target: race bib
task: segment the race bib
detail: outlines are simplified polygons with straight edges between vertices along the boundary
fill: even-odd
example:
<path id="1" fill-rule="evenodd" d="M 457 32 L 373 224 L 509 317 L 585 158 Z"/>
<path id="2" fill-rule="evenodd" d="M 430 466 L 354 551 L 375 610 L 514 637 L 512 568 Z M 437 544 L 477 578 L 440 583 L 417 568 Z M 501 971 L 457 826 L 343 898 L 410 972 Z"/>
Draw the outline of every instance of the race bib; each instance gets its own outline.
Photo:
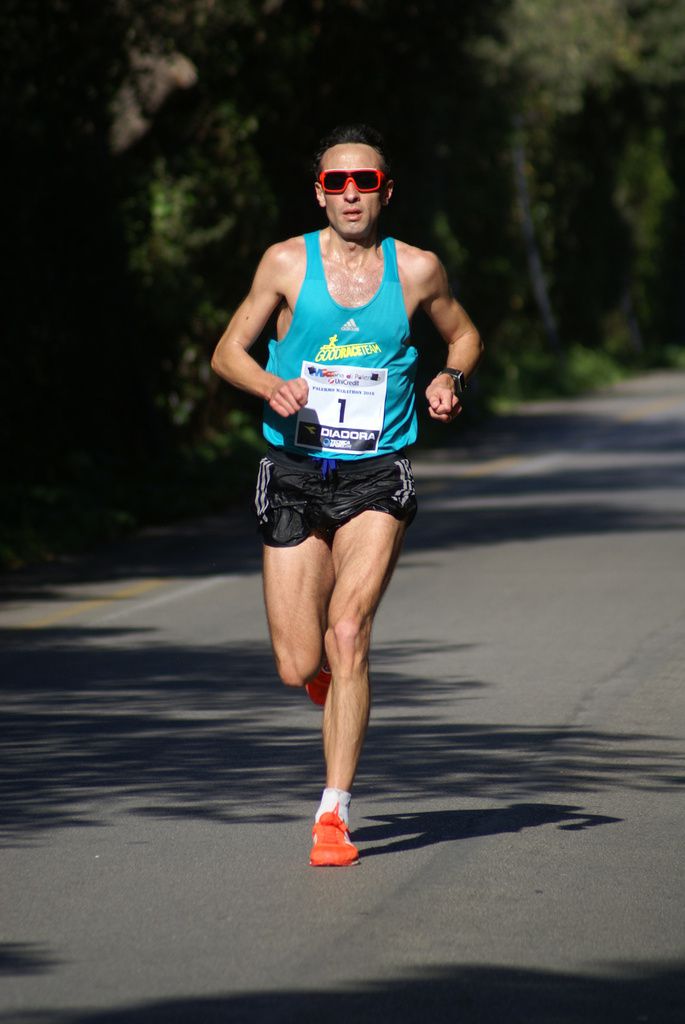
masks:
<path id="1" fill-rule="evenodd" d="M 296 423 L 295 442 L 297 446 L 316 451 L 326 450 L 352 452 L 377 452 L 383 426 L 387 385 L 387 370 L 342 365 L 336 366 L 318 364 L 306 361 L 302 365 L 301 376 L 307 381 L 309 388 L 308 403 L 299 412 Z"/>

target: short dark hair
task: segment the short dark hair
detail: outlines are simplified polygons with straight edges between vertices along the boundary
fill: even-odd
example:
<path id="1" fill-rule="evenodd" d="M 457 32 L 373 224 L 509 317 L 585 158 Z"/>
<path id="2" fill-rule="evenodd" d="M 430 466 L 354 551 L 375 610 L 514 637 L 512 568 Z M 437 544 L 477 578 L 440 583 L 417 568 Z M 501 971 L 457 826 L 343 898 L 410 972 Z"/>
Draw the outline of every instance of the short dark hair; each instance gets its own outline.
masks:
<path id="1" fill-rule="evenodd" d="M 364 124 L 339 125 L 322 138 L 314 158 L 314 164 L 315 176 L 319 174 L 323 157 L 326 151 L 336 145 L 349 144 L 361 144 L 369 146 L 376 150 L 381 160 L 381 168 L 389 177 L 390 173 L 390 162 L 385 150 L 385 143 L 381 133 L 374 128 Z"/>

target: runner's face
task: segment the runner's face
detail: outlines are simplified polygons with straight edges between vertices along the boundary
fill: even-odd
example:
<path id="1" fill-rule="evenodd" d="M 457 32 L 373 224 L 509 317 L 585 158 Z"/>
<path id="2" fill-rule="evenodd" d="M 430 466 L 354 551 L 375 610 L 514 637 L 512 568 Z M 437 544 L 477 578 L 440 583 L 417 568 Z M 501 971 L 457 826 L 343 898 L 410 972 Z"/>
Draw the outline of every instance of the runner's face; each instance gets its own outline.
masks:
<path id="1" fill-rule="evenodd" d="M 340 194 L 326 194 L 318 180 L 315 185 L 318 204 L 326 211 L 331 227 L 345 239 L 353 240 L 366 237 L 374 231 L 383 206 L 387 205 L 392 193 L 393 183 L 388 179 L 379 192 L 367 193 L 359 192 L 352 181 L 348 182 L 345 191 Z M 376 150 L 369 146 L 361 144 L 341 144 L 330 148 L 325 152 L 321 164 L 321 170 L 351 170 L 365 168 L 382 168 L 382 161 Z"/>

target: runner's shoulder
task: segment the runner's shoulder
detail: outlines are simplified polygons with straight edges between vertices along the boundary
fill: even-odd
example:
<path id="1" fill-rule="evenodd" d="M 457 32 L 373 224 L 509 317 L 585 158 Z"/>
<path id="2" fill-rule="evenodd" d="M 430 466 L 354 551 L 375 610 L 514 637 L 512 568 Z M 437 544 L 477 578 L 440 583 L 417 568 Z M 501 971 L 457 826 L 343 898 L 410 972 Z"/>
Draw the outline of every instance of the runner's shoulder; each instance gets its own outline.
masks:
<path id="1" fill-rule="evenodd" d="M 292 295 L 294 289 L 298 289 L 303 279 L 307 264 L 307 259 L 303 238 L 301 236 L 282 242 L 276 242 L 266 250 L 259 263 L 252 289 L 258 293 L 265 290 L 286 296 Z"/>
<path id="2" fill-rule="evenodd" d="M 434 252 L 427 250 L 396 240 L 396 248 L 398 267 L 402 281 L 407 283 L 414 290 L 422 295 L 427 295 L 439 288 L 445 273 L 442 263 Z"/>
<path id="3" fill-rule="evenodd" d="M 302 262 L 306 262 L 306 253 L 304 236 L 300 235 L 273 244 L 266 249 L 261 261 L 263 266 L 283 272 Z"/>
<path id="4" fill-rule="evenodd" d="M 427 283 L 441 274 L 442 265 L 438 257 L 434 252 L 416 247 L 400 241 L 396 239 L 396 249 L 398 264 L 400 271 L 416 283 Z"/>

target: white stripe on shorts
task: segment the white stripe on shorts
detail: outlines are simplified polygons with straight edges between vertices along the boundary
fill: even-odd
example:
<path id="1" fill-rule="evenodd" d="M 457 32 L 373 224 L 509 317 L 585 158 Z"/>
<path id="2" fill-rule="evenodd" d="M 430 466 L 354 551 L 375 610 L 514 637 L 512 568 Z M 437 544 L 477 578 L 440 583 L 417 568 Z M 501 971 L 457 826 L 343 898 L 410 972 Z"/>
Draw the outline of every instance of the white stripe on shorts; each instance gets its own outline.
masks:
<path id="1" fill-rule="evenodd" d="M 260 521 L 264 519 L 268 506 L 268 498 L 267 494 L 269 484 L 273 470 L 273 463 L 265 456 L 260 462 L 255 497 L 255 507 L 257 515 Z"/>
<path id="2" fill-rule="evenodd" d="M 414 490 L 413 476 L 408 459 L 398 459 L 395 463 L 399 470 L 400 476 L 400 485 L 393 495 L 393 499 L 397 500 L 400 506 L 404 506 L 409 500 Z"/>

